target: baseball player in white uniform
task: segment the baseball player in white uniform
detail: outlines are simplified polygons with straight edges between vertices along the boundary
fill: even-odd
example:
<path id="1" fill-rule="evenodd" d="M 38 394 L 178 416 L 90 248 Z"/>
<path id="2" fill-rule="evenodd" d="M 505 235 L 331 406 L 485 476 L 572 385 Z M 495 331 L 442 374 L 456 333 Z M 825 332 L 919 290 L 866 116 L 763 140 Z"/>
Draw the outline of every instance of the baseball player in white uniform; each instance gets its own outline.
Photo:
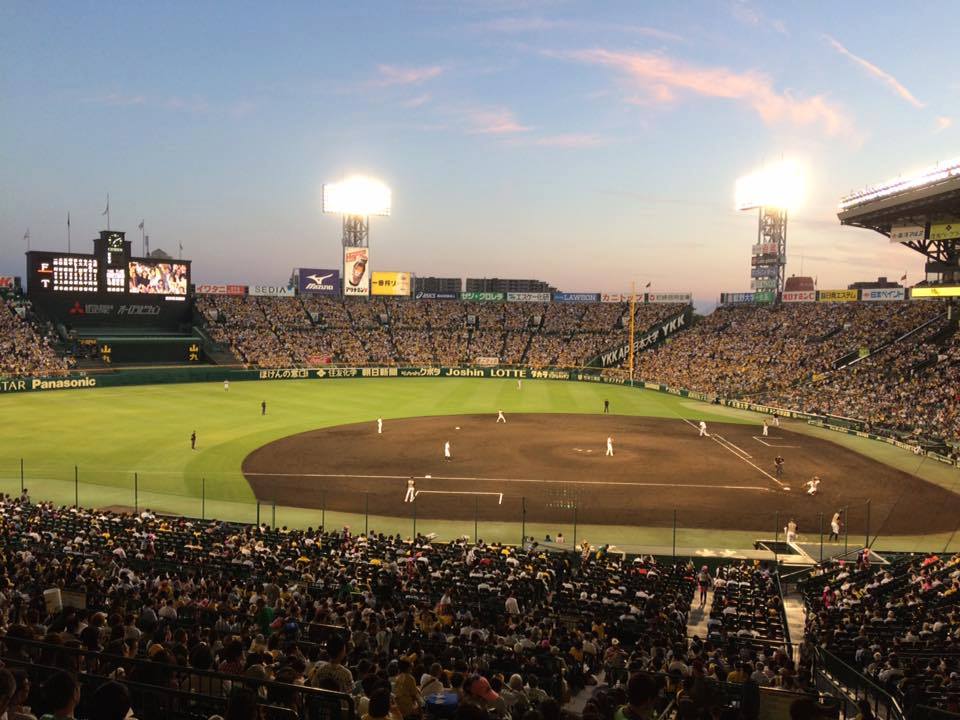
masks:
<path id="1" fill-rule="evenodd" d="M 699 423 L 699 436 L 701 437 L 708 436 L 707 430 L 707 426 L 705 422 L 701 420 Z"/>
<path id="2" fill-rule="evenodd" d="M 378 434 L 382 434 L 382 432 L 383 422 L 381 417 L 377 417 L 377 430 Z"/>
<path id="3" fill-rule="evenodd" d="M 614 454 L 612 437 L 607 437 L 606 451 L 605 456 L 613 456 Z"/>
<path id="4" fill-rule="evenodd" d="M 522 379 L 518 379 L 517 384 L 517 388 L 518 390 L 522 390 Z"/>
<path id="5" fill-rule="evenodd" d="M 768 424 L 766 420 L 763 421 L 762 432 L 762 436 L 764 437 L 768 437 L 768 430 L 769 432 Z"/>
<path id="6" fill-rule="evenodd" d="M 451 446 L 449 441 L 446 441 L 444 445 L 444 457 L 446 461 L 452 461 L 451 450 Z"/>
<path id="7" fill-rule="evenodd" d="M 407 488 L 404 502 L 413 502 L 415 498 L 416 493 L 415 486 L 415 478 L 410 478 L 407 482 Z"/>
<path id="8" fill-rule="evenodd" d="M 805 484 L 808 486 L 807 494 L 812 496 L 817 494 L 820 482 L 821 482 L 819 476 L 815 476 Z"/>
<path id="9" fill-rule="evenodd" d="M 496 422 L 499 423 L 501 422 L 506 423 L 506 420 L 504 414 L 502 410 L 498 410 L 498 414 Z"/>
<path id="10" fill-rule="evenodd" d="M 226 379 L 224 381 L 224 391 L 228 391 L 229 389 L 229 381 L 230 380 Z"/>
<path id="11" fill-rule="evenodd" d="M 780 420 L 779 415 L 775 414 L 774 414 L 773 418 L 774 426 L 778 428 L 780 427 Z"/>

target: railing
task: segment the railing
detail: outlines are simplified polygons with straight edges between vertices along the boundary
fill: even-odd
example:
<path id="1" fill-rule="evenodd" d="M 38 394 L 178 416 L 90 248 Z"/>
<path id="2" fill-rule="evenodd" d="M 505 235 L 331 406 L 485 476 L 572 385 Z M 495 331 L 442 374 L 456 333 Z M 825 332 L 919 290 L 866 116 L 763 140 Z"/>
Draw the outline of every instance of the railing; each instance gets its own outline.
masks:
<path id="1" fill-rule="evenodd" d="M 826 672 L 852 696 L 855 702 L 865 698 L 869 702 L 875 713 L 880 720 L 906 720 L 906 716 L 899 704 L 887 691 L 876 684 L 857 670 L 827 650 L 817 647 L 814 657 L 815 661 L 815 670 L 819 672 Z"/>
<path id="2" fill-rule="evenodd" d="M 230 692 L 235 688 L 249 688 L 268 701 L 263 703 L 265 709 L 275 702 L 283 705 L 266 714 L 272 720 L 348 720 L 355 717 L 354 701 L 350 695 L 310 687 L 198 669 L 139 658 L 127 658 L 94 651 L 7 636 L 0 641 L 0 657 L 6 667 L 22 667 L 39 687 L 52 673 L 64 670 L 78 675 L 82 685 L 94 688 L 112 678 L 128 686 L 137 717 L 161 720 L 171 717 L 193 718 L 225 713 Z"/>

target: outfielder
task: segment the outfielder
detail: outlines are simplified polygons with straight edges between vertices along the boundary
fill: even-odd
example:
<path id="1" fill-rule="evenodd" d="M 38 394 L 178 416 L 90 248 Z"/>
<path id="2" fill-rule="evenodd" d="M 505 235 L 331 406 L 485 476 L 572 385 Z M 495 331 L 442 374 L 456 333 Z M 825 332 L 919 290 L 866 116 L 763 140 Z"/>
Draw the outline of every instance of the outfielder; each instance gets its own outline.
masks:
<path id="1" fill-rule="evenodd" d="M 518 390 L 522 390 L 522 379 L 518 379 L 517 382 L 517 388 Z"/>
<path id="2" fill-rule="evenodd" d="M 707 430 L 707 426 L 705 422 L 701 420 L 699 423 L 699 437 L 709 436 Z"/>
<path id="3" fill-rule="evenodd" d="M 612 437 L 608 437 L 607 440 L 606 451 L 605 456 L 613 456 L 614 454 Z"/>
<path id="4" fill-rule="evenodd" d="M 410 478 L 407 482 L 407 488 L 404 502 L 413 502 L 415 498 L 416 494 L 415 485 L 415 478 Z"/>
<path id="5" fill-rule="evenodd" d="M 449 441 L 446 441 L 444 445 L 444 457 L 446 461 L 452 461 L 451 450 L 451 446 Z"/>
<path id="6" fill-rule="evenodd" d="M 779 415 L 775 414 L 774 414 L 773 418 L 774 426 L 778 428 L 780 427 L 780 420 Z"/>
<path id="7" fill-rule="evenodd" d="M 230 380 L 226 379 L 224 381 L 224 391 L 228 391 L 229 389 L 229 381 Z"/>
<path id="8" fill-rule="evenodd" d="M 502 410 L 498 410 L 498 414 L 496 422 L 499 423 L 501 422 L 506 423 L 506 420 L 504 414 Z"/>
<path id="9" fill-rule="evenodd" d="M 377 430 L 378 434 L 382 434 L 382 432 L 383 422 L 381 417 L 377 417 Z"/>

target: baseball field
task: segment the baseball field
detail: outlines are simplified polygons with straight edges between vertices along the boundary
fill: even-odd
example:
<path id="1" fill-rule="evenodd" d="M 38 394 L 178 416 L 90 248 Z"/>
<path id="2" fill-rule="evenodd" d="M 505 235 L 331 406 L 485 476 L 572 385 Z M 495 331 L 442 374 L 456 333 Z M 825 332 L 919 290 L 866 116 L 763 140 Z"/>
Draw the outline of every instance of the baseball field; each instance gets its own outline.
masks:
<path id="1" fill-rule="evenodd" d="M 0 445 L 0 491 L 18 495 L 22 484 L 34 499 L 89 506 L 156 511 L 291 526 L 340 526 L 409 535 L 414 531 L 517 542 L 522 534 L 542 538 L 548 534 L 628 545 L 749 547 L 755 538 L 772 538 L 790 517 L 797 520 L 803 538 L 816 540 L 834 512 L 844 510 L 850 545 L 872 539 L 876 548 L 935 549 L 960 547 L 955 534 L 960 505 L 959 471 L 876 441 L 832 433 L 794 420 L 761 434 L 761 416 L 660 393 L 606 385 L 549 381 L 523 381 L 462 378 L 387 378 L 253 382 L 182 384 L 35 393 L 0 397 L 5 422 Z M 818 493 L 809 497 L 804 483 L 816 474 L 823 480 Z M 415 502 L 403 502 L 409 479 L 415 482 Z M 785 457 L 783 476 L 775 475 L 773 457 Z M 700 438 L 696 424 L 706 421 L 709 435 Z M 605 456 L 607 436 L 613 438 L 614 456 Z M 451 460 L 442 457 L 445 442 L 452 444 Z M 503 410 L 507 423 L 496 423 L 497 410 Z M 376 417 L 383 417 L 383 434 L 377 432 Z"/>

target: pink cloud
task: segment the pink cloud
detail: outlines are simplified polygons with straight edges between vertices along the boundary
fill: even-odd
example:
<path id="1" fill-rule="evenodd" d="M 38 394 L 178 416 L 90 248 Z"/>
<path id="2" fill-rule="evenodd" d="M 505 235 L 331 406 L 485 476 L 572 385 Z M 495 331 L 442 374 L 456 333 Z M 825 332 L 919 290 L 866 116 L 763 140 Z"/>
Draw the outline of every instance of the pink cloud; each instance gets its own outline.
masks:
<path id="1" fill-rule="evenodd" d="M 428 103 L 432 99 L 430 93 L 424 93 L 411 98 L 403 102 L 402 105 L 407 108 L 415 108 L 420 107 Z"/>
<path id="2" fill-rule="evenodd" d="M 379 76 L 374 84 L 380 86 L 417 85 L 440 76 L 444 70 L 441 66 L 405 67 L 390 65 L 378 65 Z"/>
<path id="3" fill-rule="evenodd" d="M 953 118 L 946 116 L 938 116 L 936 119 L 936 127 L 938 133 L 950 127 L 953 123 Z"/>
<path id="4" fill-rule="evenodd" d="M 869 74 L 880 80 L 890 88 L 903 99 L 915 107 L 922 108 L 926 105 L 917 99 L 897 78 L 863 58 L 854 54 L 838 41 L 829 35 L 823 36 L 837 52 L 851 60 L 862 68 Z"/>
<path id="5" fill-rule="evenodd" d="M 467 111 L 465 115 L 470 134 L 511 135 L 528 132 L 533 128 L 521 124 L 510 109 L 502 108 L 486 108 Z"/>
<path id="6" fill-rule="evenodd" d="M 724 67 L 699 66 L 682 62 L 660 54 L 615 52 L 602 49 L 593 49 L 560 54 L 578 61 L 614 68 L 638 83 L 648 94 L 650 103 L 668 104 L 674 102 L 684 93 L 705 97 L 733 100 L 746 104 L 769 125 L 788 123 L 800 126 L 819 125 L 827 135 L 854 135 L 853 124 L 843 111 L 822 95 L 805 98 L 798 97 L 789 91 L 776 91 L 769 76 L 755 71 L 737 72 Z M 641 99 L 632 97 L 631 102 L 642 103 Z"/>

